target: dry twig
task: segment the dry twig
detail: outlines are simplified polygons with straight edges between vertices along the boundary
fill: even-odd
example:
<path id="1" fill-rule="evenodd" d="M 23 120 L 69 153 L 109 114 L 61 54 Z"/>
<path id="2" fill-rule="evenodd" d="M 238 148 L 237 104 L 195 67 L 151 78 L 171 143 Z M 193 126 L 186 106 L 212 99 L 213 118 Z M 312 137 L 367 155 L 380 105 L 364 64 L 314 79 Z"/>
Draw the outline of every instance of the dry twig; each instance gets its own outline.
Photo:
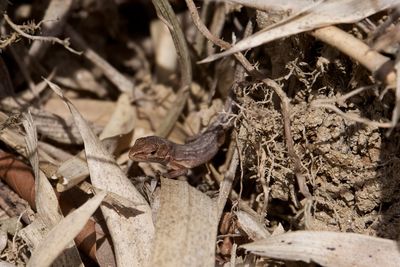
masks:
<path id="1" fill-rule="evenodd" d="M 84 51 L 83 56 L 103 71 L 104 75 L 122 92 L 126 93 L 130 96 L 134 95 L 137 98 L 141 96 L 139 90 L 134 90 L 134 86 L 133 82 L 128 79 L 124 76 L 115 68 L 97 53 L 89 47 L 85 41 L 70 25 L 66 25 L 66 33 L 70 36 L 73 43 L 78 47 Z"/>
<path id="2" fill-rule="evenodd" d="M 350 34 L 334 26 L 329 26 L 318 29 L 311 32 L 311 35 L 334 47 L 357 61 L 377 76 L 378 79 L 383 81 L 390 87 L 395 87 L 396 74 L 392 67 L 390 59 L 373 50 L 366 44 Z"/>
<path id="3" fill-rule="evenodd" d="M 63 46 L 69 51 L 75 54 L 80 55 L 82 52 L 77 51 L 70 47 L 69 37 L 63 40 L 62 40 L 56 37 L 46 36 L 37 36 L 29 34 L 23 31 L 20 26 L 13 23 L 7 14 L 3 14 L 4 18 L 8 25 L 21 36 L 34 41 L 41 41 L 48 42 L 57 43 Z M 37 28 L 40 24 L 36 26 Z"/>

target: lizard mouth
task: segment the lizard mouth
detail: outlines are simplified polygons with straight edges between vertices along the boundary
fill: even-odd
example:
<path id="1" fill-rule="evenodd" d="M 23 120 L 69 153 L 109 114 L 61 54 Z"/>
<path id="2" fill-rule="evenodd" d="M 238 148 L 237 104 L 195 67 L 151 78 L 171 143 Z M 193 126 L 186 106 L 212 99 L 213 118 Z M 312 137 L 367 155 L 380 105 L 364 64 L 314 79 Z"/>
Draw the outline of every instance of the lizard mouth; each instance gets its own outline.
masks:
<path id="1" fill-rule="evenodd" d="M 146 161 L 146 159 L 145 155 L 144 155 L 140 153 L 133 153 L 131 154 L 130 152 L 129 157 L 132 161 L 138 161 L 136 162 L 142 161 Z"/>

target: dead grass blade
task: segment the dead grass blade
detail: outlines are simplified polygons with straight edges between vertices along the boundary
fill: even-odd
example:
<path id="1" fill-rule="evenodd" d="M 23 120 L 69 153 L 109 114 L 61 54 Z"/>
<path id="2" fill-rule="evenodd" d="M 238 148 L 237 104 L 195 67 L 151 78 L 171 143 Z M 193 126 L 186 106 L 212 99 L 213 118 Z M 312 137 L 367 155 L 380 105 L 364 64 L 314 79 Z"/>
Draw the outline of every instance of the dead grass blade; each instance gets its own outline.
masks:
<path id="1" fill-rule="evenodd" d="M 293 10 L 295 12 L 316 3 L 312 0 L 294 0 L 296 1 L 290 0 L 273 1 L 265 0 L 225 0 L 227 1 L 221 0 L 215 0 L 213 1 L 222 2 L 229 2 L 246 6 L 261 10 L 268 10 L 272 9 L 277 10 Z"/>
<path id="2" fill-rule="evenodd" d="M 241 51 L 252 48 L 277 39 L 295 34 L 312 30 L 322 27 L 342 23 L 350 23 L 358 21 L 376 13 L 394 6 L 399 2 L 396 0 L 382 0 L 378 1 L 368 0 L 363 1 L 353 0 L 337 0 L 335 1 L 323 1 L 318 4 L 311 3 L 312 7 L 301 12 L 297 13 L 285 20 L 262 30 L 249 37 L 242 40 L 237 43 L 231 48 L 221 53 L 210 56 L 201 61 L 203 63 L 210 62 L 219 58 Z M 272 2 L 277 2 L 265 0 L 264 3 L 266 8 Z M 247 1 L 247 3 L 240 3 L 244 5 L 248 5 L 253 1 Z"/>
<path id="3" fill-rule="evenodd" d="M 60 221 L 47 235 L 46 239 L 42 241 L 38 247 L 33 253 L 27 266 L 50 266 L 53 261 L 84 227 L 86 223 L 99 206 L 106 195 L 104 191 L 99 193 L 79 208 Z"/>
<path id="4" fill-rule="evenodd" d="M 228 171 L 225 173 L 224 178 L 220 185 L 219 195 L 218 198 L 217 202 L 218 208 L 218 218 L 220 218 L 223 213 L 223 211 L 230 193 L 232 192 L 232 188 L 237 168 L 239 164 L 239 154 L 237 149 L 235 149 L 232 158 Z"/>
<path id="5" fill-rule="evenodd" d="M 162 179 L 161 184 L 161 206 L 157 216 L 156 233 L 151 266 L 215 266 L 215 247 L 218 221 L 216 204 L 208 196 L 193 188 L 185 182 L 167 179 Z"/>
<path id="6" fill-rule="evenodd" d="M 59 221 L 63 217 L 59 211 L 58 202 L 51 185 L 48 181 L 46 176 L 39 169 L 39 160 L 37 150 L 37 133 L 33 121 L 32 117 L 29 112 L 25 117 L 23 123 L 26 133 L 26 138 L 25 136 L 27 154 L 31 164 L 35 178 L 35 182 L 36 208 L 39 216 L 41 216 L 45 223 L 50 227 Z"/>
<path id="7" fill-rule="evenodd" d="M 118 266 L 142 266 L 148 263 L 154 231 L 151 210 L 149 206 L 143 197 L 131 183 L 115 161 L 113 157 L 104 147 L 75 107 L 63 94 L 60 88 L 53 83 L 47 81 L 49 85 L 56 94 L 62 98 L 67 105 L 81 134 L 84 141 L 85 151 L 92 184 L 99 189 L 106 190 L 127 199 L 137 205 L 133 205 L 124 207 L 124 214 L 120 213 L 110 205 L 102 205 L 101 209 L 103 213 L 112 238 L 115 251 L 116 259 Z"/>
<path id="8" fill-rule="evenodd" d="M 314 262 L 323 266 L 339 266 L 343 267 L 358 266 L 370 267 L 379 266 L 397 266 L 400 261 L 400 255 L 396 241 L 352 233 L 347 233 L 319 231 L 298 231 L 270 237 L 261 241 L 258 241 L 241 246 L 243 248 L 257 255 L 285 260 L 289 260 L 310 262 Z"/>

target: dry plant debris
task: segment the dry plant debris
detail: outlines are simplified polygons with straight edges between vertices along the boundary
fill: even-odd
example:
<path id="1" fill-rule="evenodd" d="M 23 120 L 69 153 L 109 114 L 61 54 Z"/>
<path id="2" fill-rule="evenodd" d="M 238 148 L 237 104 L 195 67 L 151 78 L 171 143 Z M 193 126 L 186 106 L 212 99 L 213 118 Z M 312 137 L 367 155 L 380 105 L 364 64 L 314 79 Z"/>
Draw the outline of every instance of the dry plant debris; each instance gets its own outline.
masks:
<path id="1" fill-rule="evenodd" d="M 189 0 L 49 1 L 0 2 L 2 17 L 0 28 L 0 179 L 0 264 L 7 266 L 234 266 L 269 266 L 303 264 L 329 266 L 399 266 L 400 262 L 398 247 L 400 219 L 399 132 L 400 105 L 399 52 L 400 6 L 397 0 L 362 1 L 352 0 L 317 1 L 301 0 L 284 1 L 256 0 L 197 1 Z M 129 150 L 138 138 L 151 135 L 164 137 L 178 144 L 193 144 L 192 140 L 202 140 L 203 146 L 192 146 L 183 153 L 168 152 L 155 160 L 133 162 L 128 158 Z M 169 179 L 162 177 L 175 166 L 193 166 L 189 160 L 201 162 L 212 139 L 203 139 L 213 129 L 223 129 L 224 135 L 212 160 L 190 170 L 187 175 Z M 162 152 L 149 150 L 148 159 L 157 154 Z"/>

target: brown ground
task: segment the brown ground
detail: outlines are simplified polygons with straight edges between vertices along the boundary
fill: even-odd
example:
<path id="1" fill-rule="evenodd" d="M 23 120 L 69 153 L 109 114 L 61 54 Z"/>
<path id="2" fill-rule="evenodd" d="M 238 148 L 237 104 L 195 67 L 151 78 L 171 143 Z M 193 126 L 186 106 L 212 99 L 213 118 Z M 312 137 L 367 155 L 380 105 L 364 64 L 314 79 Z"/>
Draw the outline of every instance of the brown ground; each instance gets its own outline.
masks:
<path id="1" fill-rule="evenodd" d="M 398 203 L 397 190 L 399 181 L 396 166 L 398 147 L 396 129 L 387 137 L 388 131 L 345 119 L 336 113 L 320 108 L 310 107 L 310 103 L 316 99 L 330 98 L 345 94 L 358 87 L 371 83 L 371 76 L 358 65 L 341 55 L 332 56 L 333 50 L 307 38 L 300 38 L 287 39 L 283 42 L 305 42 L 309 45 L 299 52 L 299 45 L 291 49 L 288 54 L 287 45 L 283 46 L 284 52 L 279 50 L 280 46 L 272 44 L 265 50 L 267 57 L 272 53 L 290 55 L 276 60 L 279 71 L 271 71 L 279 77 L 284 77 L 282 83 L 292 101 L 293 107 L 291 111 L 292 133 L 296 149 L 308 178 L 308 186 L 314 198 L 312 211 L 313 217 L 307 226 L 313 229 L 363 233 L 398 240 Z M 294 180 L 283 140 L 281 114 L 273 93 L 262 85 L 246 87 L 247 96 L 240 98 L 242 107 L 236 129 L 245 148 L 244 179 L 253 179 L 258 169 L 260 151 L 264 150 L 267 156 L 263 167 L 269 180 L 270 196 L 267 213 L 272 223 L 282 223 L 288 227 L 303 228 L 305 222 L 303 216 L 298 216 L 302 211 L 295 208 L 291 195 L 298 195 L 296 188 L 292 188 Z M 378 121 L 386 118 L 391 112 L 393 97 L 390 92 L 380 101 L 377 87 L 374 92 L 370 91 L 351 98 L 340 107 L 343 112 L 352 113 Z M 262 189 L 257 182 L 256 190 L 261 194 Z M 314 50 L 309 51 L 309 46 L 316 46 Z M 282 215 L 282 210 L 286 210 L 286 214 Z"/>

